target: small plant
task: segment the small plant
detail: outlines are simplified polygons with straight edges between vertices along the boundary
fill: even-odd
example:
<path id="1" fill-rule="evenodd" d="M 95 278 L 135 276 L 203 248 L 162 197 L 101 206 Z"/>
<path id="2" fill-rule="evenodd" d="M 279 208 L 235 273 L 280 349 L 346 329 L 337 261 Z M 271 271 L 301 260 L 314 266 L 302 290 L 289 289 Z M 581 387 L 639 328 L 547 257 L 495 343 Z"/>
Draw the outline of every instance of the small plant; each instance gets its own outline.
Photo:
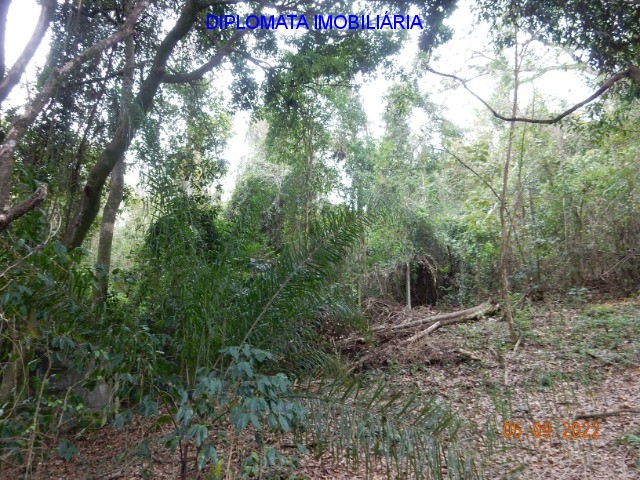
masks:
<path id="1" fill-rule="evenodd" d="M 583 336 L 582 346 L 586 349 L 593 350 L 599 350 L 594 358 L 606 358 L 615 362 L 633 358 L 634 354 L 633 348 L 634 340 L 640 332 L 636 316 L 618 310 L 608 305 L 589 305 L 578 318 L 573 330 L 574 334 Z M 602 356 L 605 350 L 607 355 Z"/>
<path id="2" fill-rule="evenodd" d="M 627 444 L 635 447 L 639 455 L 640 453 L 640 431 L 636 431 L 636 434 L 630 433 L 621 438 L 620 443 Z M 632 464 L 635 468 L 640 469 L 640 460 L 634 460 Z"/>
<path id="3" fill-rule="evenodd" d="M 567 292 L 567 297 L 570 299 L 571 303 L 577 306 L 583 305 L 587 303 L 591 297 L 589 290 L 585 287 L 572 287 Z"/>
<path id="4" fill-rule="evenodd" d="M 515 308 L 513 314 L 515 322 L 521 335 L 528 337 L 531 335 L 532 327 L 531 328 L 532 318 L 532 314 L 529 308 Z"/>
<path id="5" fill-rule="evenodd" d="M 220 426 L 225 422 L 230 422 L 236 435 L 247 430 L 253 430 L 258 447 L 263 447 L 261 431 L 287 432 L 302 425 L 306 417 L 306 411 L 299 403 L 291 401 L 290 381 L 284 374 L 268 375 L 258 373 L 257 369 L 268 360 L 272 360 L 272 354 L 266 351 L 252 348 L 245 344 L 241 347 L 229 347 L 220 352 L 226 357 L 232 358 L 226 371 L 201 371 L 193 389 L 178 388 L 179 401 L 173 423 L 176 428 L 162 439 L 171 451 L 179 450 L 181 461 L 181 478 L 187 478 L 188 456 L 190 445 L 194 446 L 196 452 L 194 470 L 200 472 L 210 463 L 219 469 L 219 457 L 214 443 L 226 440 L 226 435 Z M 259 476 L 261 469 L 287 464 L 287 459 L 273 448 L 266 448 L 263 460 L 255 451 L 243 464 L 243 476 Z"/>
<path id="6" fill-rule="evenodd" d="M 552 387 L 554 383 L 554 375 L 550 373 L 544 373 L 539 379 L 539 385 L 542 390 L 546 390 Z"/>

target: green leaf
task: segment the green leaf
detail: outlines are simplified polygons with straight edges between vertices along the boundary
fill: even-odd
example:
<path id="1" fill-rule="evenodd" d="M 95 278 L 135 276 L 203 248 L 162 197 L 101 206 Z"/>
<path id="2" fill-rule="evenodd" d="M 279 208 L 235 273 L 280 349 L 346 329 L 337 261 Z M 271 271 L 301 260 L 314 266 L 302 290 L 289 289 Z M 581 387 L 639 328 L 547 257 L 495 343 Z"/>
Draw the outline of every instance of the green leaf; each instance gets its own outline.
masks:
<path id="1" fill-rule="evenodd" d="M 249 379 L 253 378 L 254 373 L 252 367 L 250 363 L 245 361 L 241 361 L 234 364 L 229 369 L 231 373 L 234 378 L 244 378 Z"/>
<path id="2" fill-rule="evenodd" d="M 264 467 L 268 468 L 269 467 L 274 466 L 277 464 L 278 454 L 277 450 L 272 447 L 268 447 L 265 449 L 264 458 Z"/>
<path id="3" fill-rule="evenodd" d="M 193 416 L 193 408 L 187 405 L 182 405 L 178 410 L 176 414 L 176 421 L 181 422 L 185 425 L 189 425 Z"/>
<path id="4" fill-rule="evenodd" d="M 208 461 L 210 461 L 215 465 L 217 465 L 219 461 L 219 458 L 216 450 L 213 445 L 209 443 L 205 445 L 199 453 L 197 461 L 198 469 L 201 470 L 205 468 Z"/>
<path id="5" fill-rule="evenodd" d="M 66 439 L 62 439 L 57 448 L 57 453 L 66 461 L 70 461 L 78 452 L 77 447 L 73 443 Z"/>
<path id="6" fill-rule="evenodd" d="M 208 434 L 208 430 L 205 425 L 197 424 L 193 424 L 186 433 L 185 438 L 189 439 L 193 437 L 195 442 L 198 447 L 202 445 L 206 439 Z"/>
<path id="7" fill-rule="evenodd" d="M 284 432 L 288 432 L 290 429 L 290 425 L 288 419 L 283 415 L 278 415 L 278 420 L 281 427 Z"/>
<path id="8" fill-rule="evenodd" d="M 66 257 L 67 253 L 67 249 L 66 248 L 62 243 L 58 242 L 54 242 L 53 245 L 54 250 L 56 253 L 61 259 Z"/>
<path id="9" fill-rule="evenodd" d="M 152 400 L 147 397 L 145 397 L 142 402 L 143 414 L 145 418 L 147 418 L 153 415 L 157 415 L 158 413 L 158 403 Z"/>

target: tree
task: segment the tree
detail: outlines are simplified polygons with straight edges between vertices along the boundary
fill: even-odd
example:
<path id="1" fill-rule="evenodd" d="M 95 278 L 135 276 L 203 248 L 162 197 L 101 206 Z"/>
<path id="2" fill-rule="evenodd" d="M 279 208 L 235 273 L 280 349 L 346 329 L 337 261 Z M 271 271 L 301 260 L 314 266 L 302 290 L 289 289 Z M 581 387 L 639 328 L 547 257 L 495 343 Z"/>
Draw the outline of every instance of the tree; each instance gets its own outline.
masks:
<path id="1" fill-rule="evenodd" d="M 111 256 L 116 216 L 123 198 L 126 167 L 124 153 L 122 158 L 117 162 L 111 174 L 109 194 L 103 212 L 99 240 L 97 261 L 100 277 L 99 291 L 96 292 L 96 300 L 100 303 L 105 301 L 108 293 L 109 277 L 111 262 Z M 123 116 L 127 114 L 131 101 L 134 81 L 135 55 L 135 46 L 133 38 L 129 37 L 125 40 L 125 56 L 122 89 L 122 97 L 119 114 L 119 122 L 124 121 Z M 126 16 L 130 11 L 132 4 L 130 0 L 124 2 L 124 11 Z"/>
<path id="2" fill-rule="evenodd" d="M 84 50 L 59 67 L 53 68 L 40 90 L 25 107 L 22 114 L 12 121 L 0 147 L 0 232 L 15 220 L 36 207 L 44 200 L 47 192 L 46 184 L 42 184 L 29 198 L 16 205 L 12 205 L 11 193 L 13 181 L 13 171 L 14 157 L 19 144 L 38 115 L 44 108 L 54 94 L 63 84 L 68 77 L 84 64 L 107 49 L 118 43 L 133 33 L 135 24 L 142 13 L 149 4 L 149 0 L 142 0 L 132 9 L 130 14 L 122 26 L 110 35 Z M 43 31 L 35 34 L 44 35 Z"/>
<path id="3" fill-rule="evenodd" d="M 499 211 L 501 231 L 500 264 L 500 276 L 503 318 L 507 322 L 511 340 L 515 345 L 518 339 L 518 334 L 514 323 L 511 304 L 508 265 L 508 255 L 509 257 L 511 227 L 507 219 L 509 178 L 514 148 L 516 129 L 516 121 L 510 121 L 505 157 L 502 168 L 502 185 Z M 523 59 L 521 50 L 519 49 L 517 25 L 514 21 L 514 35 L 515 39 L 514 50 L 513 83 L 512 118 L 516 117 L 518 109 L 518 99 L 520 76 L 520 71 Z"/>
<path id="4" fill-rule="evenodd" d="M 137 2 L 120 30 L 114 31 L 113 24 L 117 25 L 124 12 L 119 1 L 113 0 L 105 5 L 101 2 L 86 2 L 79 8 L 64 6 L 62 12 L 68 19 L 82 17 L 102 38 L 94 38 L 95 44 L 70 57 L 62 51 L 43 82 L 43 87 L 8 130 L 0 155 L 0 201 L 1 206 L 0 228 L 4 229 L 14 220 L 42 202 L 46 194 L 44 185 L 28 199 L 12 208 L 10 201 L 15 150 L 29 127 L 60 87 L 67 87 L 70 75 L 91 59 L 106 51 L 135 31 L 145 32 L 145 38 L 138 36 L 138 55 L 141 74 L 138 89 L 127 114 L 103 149 L 101 155 L 90 169 L 72 218 L 66 227 L 63 238 L 66 245 L 73 248 L 81 245 L 98 213 L 102 189 L 111 171 L 128 148 L 139 129 L 144 118 L 152 108 L 154 98 L 163 84 L 197 82 L 228 58 L 235 65 L 237 85 L 236 92 L 241 95 L 252 94 L 253 90 L 247 60 L 265 64 L 256 55 L 277 53 L 278 47 L 274 40 L 275 32 L 270 30 L 256 32 L 251 38 L 258 42 L 254 45 L 246 39 L 248 30 L 222 29 L 205 31 L 206 14 L 227 15 L 239 14 L 246 5 L 256 14 L 262 14 L 271 4 L 261 1 L 236 3 L 232 4 L 194 0 L 163 2 L 145 17 L 145 23 L 136 27 L 137 20 L 149 4 L 146 0 Z M 349 59 L 351 65 L 367 61 L 367 55 L 376 51 L 382 43 L 378 39 L 385 36 L 368 35 L 364 30 L 346 33 L 337 31 L 327 33 L 311 30 L 302 40 L 301 45 L 309 52 L 316 46 L 323 44 L 327 35 L 333 37 L 334 43 L 320 47 L 323 55 L 357 55 Z M 421 6 L 425 20 L 434 22 L 425 41 L 435 43 L 440 37 L 442 16 L 453 7 L 449 1 L 422 4 L 417 2 L 405 2 Z M 323 8 L 311 1 L 281 6 L 278 11 L 309 15 Z M 180 5 L 176 25 L 161 38 L 157 38 L 162 29 L 159 19 L 163 12 L 171 11 Z M 112 78 L 121 75 L 121 71 L 113 70 L 100 77 L 81 79 L 75 86 L 96 82 L 101 78 Z M 349 10 L 351 2 L 345 0 L 338 5 L 328 1 L 325 6 Z M 74 37 L 79 32 L 71 30 L 63 32 L 71 40 L 70 45 L 78 45 Z M 59 22 L 59 32 L 69 26 L 73 27 L 73 22 Z M 199 65 L 189 70 L 195 63 Z M 188 45 L 193 48 L 181 48 Z"/>
<path id="5" fill-rule="evenodd" d="M 576 54 L 582 61 L 588 63 L 602 74 L 611 74 L 634 65 L 638 66 L 640 55 L 640 9 L 637 3 L 620 0 L 565 0 L 512 0 L 488 1 L 482 0 L 478 2 L 481 15 L 492 23 L 495 31 L 505 31 L 503 27 L 513 23 L 514 17 L 523 22 L 523 28 L 547 43 L 565 46 L 580 53 Z M 497 47 L 513 44 L 513 36 L 497 37 Z"/>
<path id="6" fill-rule="evenodd" d="M 321 85 L 329 80 L 320 74 L 310 78 L 298 78 L 309 74 L 300 65 L 296 65 L 296 59 L 292 58 L 293 65 L 291 71 L 278 76 L 272 80 L 268 103 L 265 107 L 269 128 L 265 141 L 266 154 L 269 161 L 287 165 L 290 170 L 287 179 L 287 201 L 283 207 L 290 211 L 289 219 L 293 231 L 300 232 L 303 238 L 308 238 L 310 225 L 316 211 L 319 196 L 328 194 L 335 184 L 336 171 L 327 163 L 331 136 L 329 130 L 329 124 L 333 111 L 330 96 L 330 90 Z"/>

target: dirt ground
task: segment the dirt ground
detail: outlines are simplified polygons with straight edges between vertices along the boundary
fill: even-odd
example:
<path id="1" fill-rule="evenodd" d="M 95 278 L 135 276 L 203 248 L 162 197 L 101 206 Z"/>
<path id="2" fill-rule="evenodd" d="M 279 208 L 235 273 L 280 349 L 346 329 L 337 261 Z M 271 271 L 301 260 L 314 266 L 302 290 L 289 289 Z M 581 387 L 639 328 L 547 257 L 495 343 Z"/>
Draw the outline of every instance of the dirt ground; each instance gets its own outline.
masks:
<path id="1" fill-rule="evenodd" d="M 506 325 L 494 317 L 442 328 L 430 335 L 408 355 L 397 348 L 384 351 L 365 367 L 364 375 L 383 376 L 410 392 L 416 389 L 450 405 L 465 421 L 464 445 L 475 458 L 482 478 L 491 479 L 604 479 L 619 480 L 640 478 L 640 298 L 568 306 L 558 303 L 523 305 L 516 318 L 524 339 L 515 348 L 508 340 Z M 67 462 L 53 452 L 36 466 L 32 479 L 179 479 L 180 464 L 177 454 L 171 454 L 154 440 L 162 437 L 167 427 L 151 430 L 145 422 L 138 419 L 125 429 L 107 426 L 72 439 L 79 452 Z M 362 469 L 349 468 L 344 461 L 326 454 L 317 460 L 306 454 L 290 478 L 326 479 L 386 478 L 384 466 L 379 465 L 367 476 Z M 239 438 L 233 451 L 220 451 L 229 462 L 216 471 L 210 470 L 205 478 L 236 478 L 239 461 L 248 450 Z M 524 435 L 519 438 L 504 438 L 505 422 L 517 422 Z M 550 438 L 535 439 L 531 433 L 541 433 L 541 426 Z M 6 479 L 22 477 L 15 469 Z M 368 345 L 368 354 L 377 347 Z M 191 471 L 187 478 L 197 478 Z M 284 444 L 283 450 L 294 446 Z"/>

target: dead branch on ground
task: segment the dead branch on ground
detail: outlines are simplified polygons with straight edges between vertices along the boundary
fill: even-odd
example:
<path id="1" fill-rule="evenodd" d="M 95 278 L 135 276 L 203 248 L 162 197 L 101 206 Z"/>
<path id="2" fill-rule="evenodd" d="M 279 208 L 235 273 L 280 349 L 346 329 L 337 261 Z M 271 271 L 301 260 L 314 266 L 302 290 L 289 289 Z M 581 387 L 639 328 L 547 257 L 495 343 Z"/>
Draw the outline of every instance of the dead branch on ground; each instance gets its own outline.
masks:
<path id="1" fill-rule="evenodd" d="M 423 307 L 408 309 L 393 301 L 376 298 L 365 301 L 364 312 L 372 325 L 369 337 L 358 332 L 332 342 L 337 351 L 358 358 L 357 365 L 384 363 L 389 360 L 395 360 L 412 362 L 415 358 L 429 363 L 446 361 L 481 360 L 472 353 L 458 349 L 444 341 L 439 341 L 433 345 L 426 345 L 424 340 L 435 331 L 445 326 L 475 321 L 485 318 L 499 311 L 498 305 L 487 302 L 471 308 L 447 313 L 436 314 L 430 309 Z"/>

